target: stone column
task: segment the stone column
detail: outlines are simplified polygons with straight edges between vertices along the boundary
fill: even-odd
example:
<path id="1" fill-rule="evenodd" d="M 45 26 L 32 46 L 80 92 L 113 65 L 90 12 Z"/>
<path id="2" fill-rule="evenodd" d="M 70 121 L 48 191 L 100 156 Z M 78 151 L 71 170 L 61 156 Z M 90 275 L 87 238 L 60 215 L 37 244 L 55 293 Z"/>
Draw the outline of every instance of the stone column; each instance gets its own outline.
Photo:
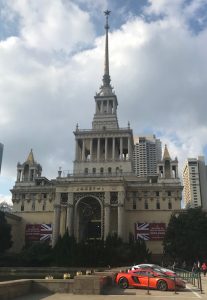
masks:
<path id="1" fill-rule="evenodd" d="M 104 239 L 105 241 L 110 232 L 110 192 L 105 192 L 105 196 L 104 213 Z"/>
<path id="2" fill-rule="evenodd" d="M 67 227 L 69 236 L 72 236 L 74 234 L 73 229 L 73 193 L 68 193 L 68 198 L 67 213 L 67 225 L 66 225 Z"/>
<path id="3" fill-rule="evenodd" d="M 107 100 L 107 113 L 109 113 L 109 100 Z"/>
<path id="4" fill-rule="evenodd" d="M 78 157 L 78 140 L 76 138 L 76 143 L 75 156 L 75 160 L 79 161 L 77 160 L 79 160 Z"/>
<path id="5" fill-rule="evenodd" d="M 91 137 L 90 144 L 90 161 L 92 161 L 92 157 L 93 153 L 92 154 L 93 150 L 93 140 Z"/>
<path id="6" fill-rule="evenodd" d="M 97 149 L 97 161 L 101 160 L 100 159 L 100 138 L 98 138 Z"/>
<path id="7" fill-rule="evenodd" d="M 124 240 L 124 191 L 120 192 L 118 192 L 118 236 Z"/>
<path id="8" fill-rule="evenodd" d="M 60 204 L 54 204 L 54 211 L 53 228 L 53 232 L 52 243 L 52 247 L 54 247 L 58 239 L 60 232 L 60 220 L 61 212 L 60 208 L 61 210 Z"/>
<path id="9" fill-rule="evenodd" d="M 101 113 L 103 113 L 103 101 L 101 101 Z"/>
<path id="10" fill-rule="evenodd" d="M 130 137 L 128 137 L 128 160 L 132 159 L 131 158 L 131 144 Z"/>
<path id="11" fill-rule="evenodd" d="M 65 234 L 66 230 L 66 207 L 63 207 L 62 205 L 61 209 L 60 224 L 60 235 L 63 236 Z"/>
<path id="12" fill-rule="evenodd" d="M 86 160 L 85 159 L 85 141 L 83 138 L 82 143 L 82 161 Z"/>
<path id="13" fill-rule="evenodd" d="M 105 161 L 107 161 L 108 157 L 108 140 L 109 139 L 105 138 Z"/>
<path id="14" fill-rule="evenodd" d="M 115 139 L 113 136 L 112 150 L 112 160 L 115 160 Z"/>
<path id="15" fill-rule="evenodd" d="M 21 170 L 17 170 L 17 182 L 19 182 L 21 178 L 21 173 L 22 171 Z"/>
<path id="16" fill-rule="evenodd" d="M 120 141 L 120 159 L 123 160 L 123 139 L 121 136 Z"/>

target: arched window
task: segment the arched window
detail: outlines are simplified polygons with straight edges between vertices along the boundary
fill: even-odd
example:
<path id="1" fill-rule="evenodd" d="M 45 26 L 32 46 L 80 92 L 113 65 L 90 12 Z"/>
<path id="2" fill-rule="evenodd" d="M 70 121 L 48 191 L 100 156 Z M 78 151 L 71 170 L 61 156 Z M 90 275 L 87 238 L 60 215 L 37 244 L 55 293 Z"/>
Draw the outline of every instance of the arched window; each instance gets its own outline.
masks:
<path id="1" fill-rule="evenodd" d="M 103 168 L 100 168 L 100 173 L 103 174 L 104 170 Z"/>
<path id="2" fill-rule="evenodd" d="M 110 166 L 108 169 L 108 173 L 110 173 L 111 175 L 112 170 Z"/>

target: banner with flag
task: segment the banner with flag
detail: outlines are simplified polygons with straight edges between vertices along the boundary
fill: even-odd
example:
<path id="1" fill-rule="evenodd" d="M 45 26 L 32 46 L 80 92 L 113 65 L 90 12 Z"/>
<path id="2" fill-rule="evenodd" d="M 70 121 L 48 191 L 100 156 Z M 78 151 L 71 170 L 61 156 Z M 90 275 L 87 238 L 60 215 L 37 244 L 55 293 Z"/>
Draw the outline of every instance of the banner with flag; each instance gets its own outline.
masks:
<path id="1" fill-rule="evenodd" d="M 150 240 L 154 241 L 159 240 L 163 240 L 166 230 L 166 224 L 164 223 L 135 223 L 135 238 L 137 239 L 141 239 L 146 241 Z"/>
<path id="2" fill-rule="evenodd" d="M 25 233 L 25 241 L 46 241 L 50 242 L 52 239 L 52 224 L 26 224 Z"/>

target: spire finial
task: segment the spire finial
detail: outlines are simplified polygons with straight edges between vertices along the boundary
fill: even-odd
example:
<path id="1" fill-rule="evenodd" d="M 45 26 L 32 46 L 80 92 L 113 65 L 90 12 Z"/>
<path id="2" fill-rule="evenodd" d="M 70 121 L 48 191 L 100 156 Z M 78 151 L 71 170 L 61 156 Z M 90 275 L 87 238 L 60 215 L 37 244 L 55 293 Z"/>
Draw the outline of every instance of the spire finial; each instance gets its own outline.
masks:
<path id="1" fill-rule="evenodd" d="M 108 44 L 108 31 L 109 29 L 108 18 L 111 12 L 112 11 L 107 10 L 105 11 L 104 12 L 104 13 L 106 17 L 105 29 L 106 31 L 105 48 L 105 60 L 104 71 L 103 82 L 103 86 L 110 86 L 110 83 L 111 79 L 110 81 L 109 68 L 109 61 Z"/>
<path id="2" fill-rule="evenodd" d="M 27 159 L 26 162 L 32 164 L 34 164 L 35 160 L 34 162 L 33 149 L 31 149 Z"/>

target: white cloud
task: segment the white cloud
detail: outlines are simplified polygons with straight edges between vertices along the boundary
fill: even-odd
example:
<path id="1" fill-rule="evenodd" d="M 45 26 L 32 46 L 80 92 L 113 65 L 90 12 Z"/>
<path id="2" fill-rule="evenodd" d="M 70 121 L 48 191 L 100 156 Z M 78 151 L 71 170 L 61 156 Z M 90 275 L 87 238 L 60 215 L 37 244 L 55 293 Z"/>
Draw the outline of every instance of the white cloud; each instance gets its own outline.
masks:
<path id="1" fill-rule="evenodd" d="M 17 12 L 21 18 L 20 25 L 20 36 L 12 37 L 0 42 L 0 96 L 1 100 L 0 119 L 0 134 L 1 142 L 5 143 L 2 171 L 1 176 L 16 177 L 16 163 L 19 161 L 23 163 L 32 147 L 34 151 L 35 158 L 43 167 L 43 175 L 54 178 L 59 167 L 72 170 L 72 162 L 74 158 L 74 137 L 72 132 L 78 122 L 81 128 L 91 128 L 91 123 L 95 109 L 94 96 L 99 87 L 103 73 L 104 41 L 104 36 L 97 37 L 92 41 L 94 32 L 88 13 L 84 12 L 73 3 L 59 0 L 39 2 L 41 0 L 29 1 L 18 0 L 10 10 Z M 177 156 L 182 170 L 182 162 L 189 156 L 197 156 L 201 154 L 206 144 L 207 136 L 206 104 L 207 84 L 207 60 L 206 53 L 207 29 L 194 36 L 185 24 L 189 11 L 185 15 L 181 7 L 182 1 L 168 1 L 151 1 L 151 6 L 147 8 L 147 13 L 162 13 L 166 7 L 167 13 L 165 18 L 147 23 L 144 19 L 136 18 L 131 19 L 120 28 L 112 32 L 109 39 L 110 55 L 110 71 L 113 85 L 117 94 L 119 103 L 118 114 L 120 126 L 125 128 L 129 119 L 135 135 L 142 134 L 147 131 L 160 133 L 159 138 L 168 144 L 172 157 Z M 88 50 L 78 50 L 79 44 L 83 44 L 91 43 Z M 192 14 L 197 8 L 189 8 Z M 67 4 L 72 9 L 65 9 Z M 9 0 L 10 6 L 13 1 Z"/>
<path id="2" fill-rule="evenodd" d="M 46 51 L 58 51 L 63 50 L 67 52 L 73 51 L 81 45 L 88 45 L 94 37 L 93 25 L 90 21 L 89 14 L 79 9 L 72 1 L 50 0 L 35 0 L 35 1 L 19 0 L 15 1 L 9 0 L 7 4 L 12 12 L 17 14 L 19 18 L 20 28 L 20 36 L 29 48 L 31 47 L 39 51 L 41 50 Z"/>

